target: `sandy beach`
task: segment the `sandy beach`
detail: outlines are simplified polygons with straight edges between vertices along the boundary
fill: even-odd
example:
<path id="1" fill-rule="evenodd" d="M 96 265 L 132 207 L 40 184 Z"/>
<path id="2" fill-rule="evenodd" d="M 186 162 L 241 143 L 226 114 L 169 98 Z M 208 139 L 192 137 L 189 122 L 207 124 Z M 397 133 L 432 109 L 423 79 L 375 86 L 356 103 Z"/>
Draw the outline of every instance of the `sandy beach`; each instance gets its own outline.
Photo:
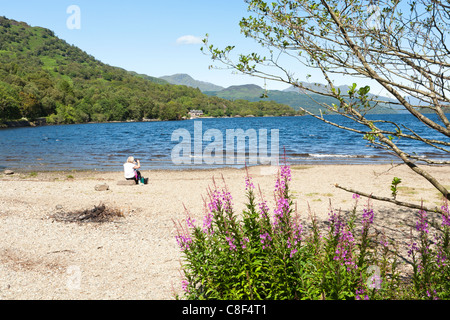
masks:
<path id="1" fill-rule="evenodd" d="M 175 233 L 174 222 L 185 217 L 185 207 L 200 225 L 203 215 L 203 198 L 214 177 L 217 186 L 222 186 L 222 175 L 233 198 L 236 212 L 240 213 L 245 203 L 245 169 L 218 169 L 196 171 L 142 171 L 143 175 L 149 178 L 149 184 L 142 186 L 129 186 L 117 185 L 118 181 L 124 180 L 122 172 L 98 172 L 94 171 L 18 173 L 11 175 L 0 173 L 0 299 L 173 299 L 175 294 L 181 291 L 180 283 L 181 279 L 180 269 L 181 255 L 174 237 Z M 308 223 L 308 205 L 319 220 L 326 221 L 331 198 L 333 207 L 345 212 L 353 206 L 352 194 L 336 188 L 335 183 L 351 188 L 387 197 L 391 196 L 390 185 L 393 177 L 402 178 L 398 200 L 419 202 L 431 207 L 442 204 L 439 194 L 428 182 L 414 173 L 404 165 L 396 167 L 389 165 L 306 165 L 292 167 L 291 189 L 297 203 L 297 209 L 303 220 Z M 375 226 L 400 242 L 406 242 L 417 210 L 398 208 L 391 204 L 374 200 Z M 101 203 L 121 210 L 124 216 L 111 222 L 99 223 L 71 223 L 56 221 L 53 217 L 56 213 L 90 209 Z M 268 203 L 273 203 L 274 171 L 272 167 L 252 167 L 248 170 L 255 185 L 259 185 Z M 450 167 L 428 167 L 429 172 L 450 188 Z M 94 186 L 107 183 L 109 190 L 97 191 Z M 368 201 L 361 199 L 359 207 L 363 207 Z"/>

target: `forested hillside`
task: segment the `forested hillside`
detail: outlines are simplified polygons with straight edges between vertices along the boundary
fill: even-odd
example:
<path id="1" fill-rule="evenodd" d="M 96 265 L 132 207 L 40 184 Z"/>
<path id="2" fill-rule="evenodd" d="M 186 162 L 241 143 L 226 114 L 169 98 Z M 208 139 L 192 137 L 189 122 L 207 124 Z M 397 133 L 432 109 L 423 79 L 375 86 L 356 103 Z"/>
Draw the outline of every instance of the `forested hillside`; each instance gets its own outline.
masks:
<path id="1" fill-rule="evenodd" d="M 49 123 L 73 123 L 136 120 L 149 119 L 174 120 L 186 116 L 190 109 L 201 109 L 206 116 L 291 115 L 296 113 L 291 107 L 273 102 L 249 102 L 244 100 L 234 101 L 204 95 L 200 90 L 184 86 L 172 85 L 161 79 L 128 71 L 102 63 L 89 54 L 59 38 L 50 30 L 39 27 L 30 27 L 28 24 L 0 17 L 0 119 L 4 120 L 26 118 L 32 120 L 38 117 L 46 117 Z"/>

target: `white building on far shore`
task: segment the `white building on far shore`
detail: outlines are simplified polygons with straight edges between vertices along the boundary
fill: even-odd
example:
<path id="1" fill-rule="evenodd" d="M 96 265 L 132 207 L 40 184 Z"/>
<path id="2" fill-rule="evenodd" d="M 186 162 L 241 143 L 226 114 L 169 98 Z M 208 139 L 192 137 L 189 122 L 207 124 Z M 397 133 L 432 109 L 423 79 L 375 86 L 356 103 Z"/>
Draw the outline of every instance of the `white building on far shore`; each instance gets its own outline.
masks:
<path id="1" fill-rule="evenodd" d="M 201 110 L 190 110 L 189 113 L 190 119 L 193 119 L 198 117 L 203 116 L 203 111 Z"/>

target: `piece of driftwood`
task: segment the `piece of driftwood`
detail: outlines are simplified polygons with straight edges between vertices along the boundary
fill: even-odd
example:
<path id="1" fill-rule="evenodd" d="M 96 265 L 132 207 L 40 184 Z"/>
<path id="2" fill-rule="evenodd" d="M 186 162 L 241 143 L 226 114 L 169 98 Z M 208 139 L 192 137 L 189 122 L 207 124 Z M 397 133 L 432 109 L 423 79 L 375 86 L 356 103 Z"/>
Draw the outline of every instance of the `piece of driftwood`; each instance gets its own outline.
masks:
<path id="1" fill-rule="evenodd" d="M 117 218 L 124 217 L 122 211 L 115 208 L 107 208 L 103 203 L 98 206 L 94 206 L 94 208 L 89 210 L 83 210 L 72 212 L 59 212 L 52 216 L 54 220 L 62 222 L 76 222 L 80 223 L 93 222 L 108 222 L 112 221 Z"/>

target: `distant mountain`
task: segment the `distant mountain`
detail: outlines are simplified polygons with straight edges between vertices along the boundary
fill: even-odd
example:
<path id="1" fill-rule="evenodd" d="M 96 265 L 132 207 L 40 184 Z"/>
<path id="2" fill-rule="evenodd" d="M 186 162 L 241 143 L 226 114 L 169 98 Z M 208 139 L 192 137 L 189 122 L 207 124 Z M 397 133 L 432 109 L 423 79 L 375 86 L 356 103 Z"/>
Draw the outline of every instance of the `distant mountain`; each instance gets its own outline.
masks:
<path id="1" fill-rule="evenodd" d="M 432 109 L 428 108 L 430 105 L 430 103 L 428 103 L 425 101 L 419 99 L 419 98 L 411 96 L 405 96 L 404 98 L 412 105 L 421 107 L 418 110 L 422 113 L 432 113 L 436 112 Z M 442 110 L 443 108 L 444 113 L 450 113 L 450 106 L 445 107 L 441 105 Z M 404 112 L 409 112 L 404 108 L 403 108 Z"/>
<path id="2" fill-rule="evenodd" d="M 272 101 L 289 106 L 296 110 L 302 107 L 315 114 L 320 114 L 320 109 L 325 112 L 325 108 L 321 107 L 318 103 L 322 103 L 331 105 L 333 103 L 338 104 L 338 100 L 330 97 L 312 93 L 308 95 L 300 91 L 294 86 L 281 90 L 268 90 L 267 92 L 261 87 L 254 84 L 236 85 L 225 88 L 212 83 L 195 80 L 189 74 L 176 74 L 169 76 L 165 76 L 158 78 L 166 81 L 171 84 L 184 85 L 189 87 L 198 88 L 205 94 L 233 101 L 238 100 L 245 100 L 253 102 L 260 101 Z M 329 92 L 329 87 L 323 84 L 317 83 L 311 83 L 301 82 L 306 87 L 322 93 Z M 386 105 L 379 105 L 368 113 L 398 113 L 399 108 L 391 108 Z M 343 85 L 336 87 L 343 92 L 348 91 L 348 85 Z M 389 101 L 389 98 L 380 97 L 380 100 L 384 100 Z M 263 99 L 263 95 L 268 95 Z"/>
<path id="3" fill-rule="evenodd" d="M 160 79 L 164 80 L 171 84 L 179 85 L 183 85 L 194 88 L 198 88 L 201 92 L 208 91 L 219 91 L 225 88 L 208 82 L 206 82 L 193 79 L 190 75 L 186 74 L 173 74 L 175 75 L 171 75 L 160 77 Z"/>
<path id="4" fill-rule="evenodd" d="M 250 84 L 245 85 L 231 86 L 225 89 L 218 91 L 204 91 L 205 94 L 231 100 L 245 100 L 252 101 L 271 100 L 275 102 L 288 105 L 297 110 L 301 107 L 315 114 L 319 114 L 321 109 L 325 114 L 326 108 L 320 106 L 318 103 L 324 103 L 330 105 L 333 103 L 338 104 L 338 100 L 331 97 L 311 93 L 308 95 L 300 92 L 293 86 L 282 91 L 276 90 L 268 90 L 267 92 L 262 88 L 256 85 Z M 391 108 L 386 105 L 379 105 L 368 113 L 397 113 L 396 108 Z M 320 92 L 326 92 L 327 89 L 325 85 L 315 84 L 310 87 Z M 344 85 L 339 87 L 342 93 L 348 91 L 348 86 Z M 380 98 L 380 100 L 390 100 L 387 98 Z M 264 98 L 263 95 L 268 97 Z"/>
<path id="5" fill-rule="evenodd" d="M 243 99 L 248 100 L 255 101 L 259 100 L 259 97 L 264 93 L 264 89 L 257 85 L 251 84 L 244 85 L 234 85 L 219 91 L 217 96 L 231 100 Z M 204 92 L 207 94 L 209 93 L 206 91 Z"/>

